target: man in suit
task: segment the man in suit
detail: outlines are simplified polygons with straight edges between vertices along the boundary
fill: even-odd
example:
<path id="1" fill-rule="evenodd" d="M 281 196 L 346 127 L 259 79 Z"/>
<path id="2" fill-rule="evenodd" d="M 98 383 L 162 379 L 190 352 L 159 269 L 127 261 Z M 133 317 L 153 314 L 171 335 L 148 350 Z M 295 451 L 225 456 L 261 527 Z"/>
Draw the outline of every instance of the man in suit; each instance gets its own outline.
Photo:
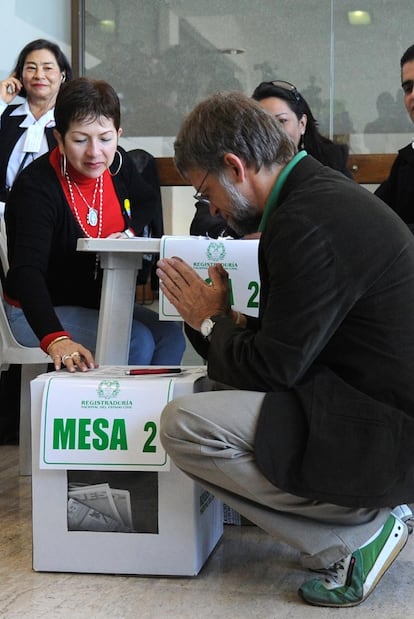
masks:
<path id="1" fill-rule="evenodd" d="M 220 264 L 209 267 L 210 286 L 180 257 L 160 260 L 157 271 L 163 291 L 193 331 L 192 342 L 208 361 L 207 391 L 172 401 L 163 412 L 160 429 L 163 444 L 177 466 L 222 499 L 225 503 L 281 541 L 299 549 L 303 567 L 324 571 L 324 578 L 310 579 L 298 591 L 309 604 L 340 607 L 356 605 L 365 600 L 404 546 L 409 532 L 405 521 L 412 513 L 405 503 L 414 500 L 414 386 L 414 239 L 405 225 L 387 205 L 354 182 L 298 150 L 276 120 L 252 100 L 238 93 L 214 95 L 198 105 L 186 118 L 175 141 L 175 162 L 183 177 L 197 189 L 197 198 L 209 201 L 212 214 L 220 213 L 241 236 L 260 229 L 259 260 L 261 287 L 259 318 L 245 317 L 230 306 L 228 275 Z"/>
<path id="2" fill-rule="evenodd" d="M 405 222 L 413 231 L 414 227 L 414 141 L 400 149 L 391 169 L 390 176 L 376 189 L 375 194 L 388 204 Z M 404 103 L 411 121 L 414 122 L 414 45 L 411 45 L 404 53 L 400 60 L 402 89 L 404 94 Z"/>

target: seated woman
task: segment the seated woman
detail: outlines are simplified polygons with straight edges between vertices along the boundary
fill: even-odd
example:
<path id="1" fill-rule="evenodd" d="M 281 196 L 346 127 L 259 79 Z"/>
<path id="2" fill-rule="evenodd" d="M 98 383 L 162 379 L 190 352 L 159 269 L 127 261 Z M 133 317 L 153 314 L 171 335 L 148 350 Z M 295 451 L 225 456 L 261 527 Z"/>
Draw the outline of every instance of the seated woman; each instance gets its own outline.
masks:
<path id="1" fill-rule="evenodd" d="M 289 136 L 293 139 L 299 150 L 305 149 L 308 153 L 323 164 L 341 172 L 348 177 L 353 178 L 347 167 L 348 149 L 346 145 L 334 143 L 319 132 L 317 124 L 308 104 L 293 84 L 282 80 L 278 81 L 263 82 L 257 86 L 251 97 L 259 102 L 260 106 L 276 117 L 280 122 Z M 220 236 L 230 236 L 237 238 L 237 233 L 228 227 L 222 217 L 210 215 L 208 201 L 199 200 L 195 205 L 197 210 L 190 226 L 190 234 L 197 235 L 207 235 L 213 238 Z"/>
<path id="2" fill-rule="evenodd" d="M 157 193 L 138 173 L 133 162 L 117 144 L 121 134 L 119 100 L 113 88 L 106 82 L 80 78 L 63 85 L 57 98 L 55 109 L 55 135 L 59 147 L 35 161 L 22 172 L 14 184 L 8 198 L 5 213 L 10 267 L 5 284 L 5 304 L 12 331 L 17 341 L 26 346 L 39 346 L 52 357 L 56 370 L 64 366 L 70 371 L 85 371 L 96 366 L 93 353 L 96 341 L 102 275 L 97 256 L 76 251 L 77 238 L 81 237 L 104 238 L 126 238 L 144 235 L 161 206 Z M 159 321 L 156 313 L 143 306 L 135 305 L 132 325 L 129 364 L 180 364 L 186 342 L 180 324 Z"/>
<path id="3" fill-rule="evenodd" d="M 57 145 L 53 133 L 55 100 L 62 84 L 71 80 L 72 72 L 69 62 L 57 44 L 44 39 L 37 39 L 27 44 L 20 52 L 14 68 L 10 75 L 0 83 L 0 200 L 5 202 L 10 189 L 21 170 L 33 161 Z M 23 102 L 15 103 L 16 96 L 22 98 Z"/>

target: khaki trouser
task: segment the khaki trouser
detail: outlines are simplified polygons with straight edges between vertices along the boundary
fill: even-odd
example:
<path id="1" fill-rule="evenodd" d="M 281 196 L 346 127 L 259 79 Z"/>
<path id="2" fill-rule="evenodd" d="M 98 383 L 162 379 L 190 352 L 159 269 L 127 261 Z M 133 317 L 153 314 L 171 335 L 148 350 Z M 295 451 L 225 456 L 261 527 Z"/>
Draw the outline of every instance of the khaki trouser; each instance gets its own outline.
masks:
<path id="1" fill-rule="evenodd" d="M 264 393 L 232 390 L 220 390 L 189 395 L 170 402 L 163 411 L 161 422 L 161 440 L 169 455 L 178 467 L 228 505 L 267 532 L 277 540 L 288 544 L 301 552 L 303 566 L 312 569 L 327 568 L 362 545 L 383 525 L 391 509 L 354 509 L 306 499 L 282 491 L 270 483 L 262 474 L 255 463 L 254 444 L 256 428 Z"/>

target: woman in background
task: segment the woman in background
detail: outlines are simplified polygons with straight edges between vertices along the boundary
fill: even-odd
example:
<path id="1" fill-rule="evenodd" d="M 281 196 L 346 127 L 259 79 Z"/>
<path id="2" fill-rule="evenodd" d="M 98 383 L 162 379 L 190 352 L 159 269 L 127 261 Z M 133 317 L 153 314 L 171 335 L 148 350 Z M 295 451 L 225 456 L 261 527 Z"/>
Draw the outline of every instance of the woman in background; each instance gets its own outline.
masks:
<path id="1" fill-rule="evenodd" d="M 351 174 L 347 168 L 348 152 L 348 146 L 341 144 L 336 144 L 320 133 L 315 119 L 307 102 L 292 83 L 282 81 L 263 82 L 257 86 L 253 93 L 252 98 L 259 102 L 261 106 L 279 120 L 288 134 L 295 142 L 300 150 L 304 149 L 312 156 L 323 164 L 341 172 L 352 179 Z"/>
<path id="2" fill-rule="evenodd" d="M 61 84 L 71 79 L 72 75 L 70 64 L 58 45 L 44 39 L 38 39 L 27 44 L 20 53 L 11 75 L 0 83 L 0 201 L 5 202 L 9 191 L 16 177 L 25 166 L 57 145 L 53 133 L 54 123 L 54 106 Z M 26 99 L 22 104 L 12 104 L 17 95 Z"/>
<path id="3" fill-rule="evenodd" d="M 27 44 L 20 52 L 14 68 L 8 77 L 0 82 L 0 250 L 1 254 L 0 277 L 3 284 L 8 265 L 6 255 L 6 242 L 3 216 L 6 198 L 14 181 L 21 170 L 35 159 L 56 146 L 56 141 L 53 134 L 54 122 L 54 107 L 57 94 L 62 83 L 71 79 L 72 71 L 69 62 L 57 44 L 44 39 L 37 39 Z M 20 397 L 20 366 L 12 364 L 7 371 L 1 373 L 0 382 L 0 398 L 3 403 L 3 413 L 0 417 L 0 443 L 16 442 L 17 425 L 15 421 L 19 419 Z M 18 103 L 14 102 L 17 96 L 24 98 Z"/>

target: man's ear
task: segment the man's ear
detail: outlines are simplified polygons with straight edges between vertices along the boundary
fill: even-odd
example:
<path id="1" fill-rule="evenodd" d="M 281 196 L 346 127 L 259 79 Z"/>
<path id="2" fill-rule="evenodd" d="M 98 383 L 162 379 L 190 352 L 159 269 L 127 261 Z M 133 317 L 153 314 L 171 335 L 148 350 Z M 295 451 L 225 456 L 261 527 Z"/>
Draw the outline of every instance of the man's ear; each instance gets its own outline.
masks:
<path id="1" fill-rule="evenodd" d="M 228 174 L 233 177 L 234 182 L 243 182 L 246 177 L 246 168 L 243 160 L 236 155 L 232 153 L 226 153 L 223 158 Z"/>

